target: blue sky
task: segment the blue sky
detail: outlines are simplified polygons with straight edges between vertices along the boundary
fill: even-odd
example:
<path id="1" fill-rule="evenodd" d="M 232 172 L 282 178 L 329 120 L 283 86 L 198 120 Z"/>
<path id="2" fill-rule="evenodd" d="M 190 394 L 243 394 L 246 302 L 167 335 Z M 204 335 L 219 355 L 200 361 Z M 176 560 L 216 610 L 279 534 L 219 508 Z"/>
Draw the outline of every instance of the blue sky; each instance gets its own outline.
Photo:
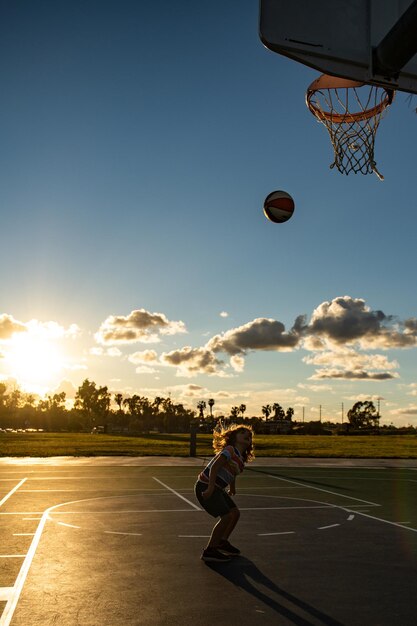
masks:
<path id="1" fill-rule="evenodd" d="M 383 423 L 417 424 L 417 299 L 415 287 L 416 177 L 416 142 L 409 140 L 416 127 L 415 102 L 400 92 L 381 124 L 376 141 L 376 162 L 386 181 L 371 175 L 343 175 L 329 168 L 333 156 L 327 133 L 305 107 L 305 89 L 320 73 L 265 50 L 258 37 L 258 3 L 89 1 L 9 3 L 1 9 L 0 58 L 2 97 L 0 124 L 0 260 L 3 271 L 0 304 L 0 377 L 37 393 L 66 389 L 69 398 L 85 377 L 124 395 L 167 395 L 194 408 L 199 399 L 215 398 L 214 413 L 227 413 L 234 404 L 247 404 L 247 415 L 260 414 L 262 405 L 275 402 L 294 407 L 296 419 L 317 419 L 320 404 L 324 419 L 340 420 L 356 400 L 380 398 Z M 263 199 L 274 189 L 285 189 L 297 203 L 293 218 L 284 225 L 268 223 L 262 212 Z"/>

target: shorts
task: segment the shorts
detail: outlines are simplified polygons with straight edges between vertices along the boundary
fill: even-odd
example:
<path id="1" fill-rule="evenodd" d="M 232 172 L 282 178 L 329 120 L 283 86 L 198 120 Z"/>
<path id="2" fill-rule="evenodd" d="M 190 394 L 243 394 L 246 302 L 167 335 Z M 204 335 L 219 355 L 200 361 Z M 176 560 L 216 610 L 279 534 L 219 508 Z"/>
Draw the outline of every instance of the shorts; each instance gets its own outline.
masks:
<path id="1" fill-rule="evenodd" d="M 213 517 L 222 517 L 230 512 L 231 509 L 238 508 L 232 499 L 223 489 L 216 487 L 210 498 L 204 499 L 201 494 L 208 489 L 208 485 L 198 480 L 195 486 L 195 495 L 201 506 Z"/>

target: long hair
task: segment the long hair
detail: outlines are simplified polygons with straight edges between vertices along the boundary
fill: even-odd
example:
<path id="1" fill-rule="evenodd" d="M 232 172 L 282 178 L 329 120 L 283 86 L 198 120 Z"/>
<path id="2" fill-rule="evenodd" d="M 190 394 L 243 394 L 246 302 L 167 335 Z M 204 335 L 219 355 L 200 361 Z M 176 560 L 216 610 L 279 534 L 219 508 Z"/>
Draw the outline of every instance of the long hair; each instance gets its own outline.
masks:
<path id="1" fill-rule="evenodd" d="M 255 457 L 253 443 L 253 430 L 250 426 L 234 424 L 228 427 L 221 426 L 213 431 L 213 448 L 216 454 L 220 452 L 227 446 L 230 445 L 235 446 L 236 440 L 236 435 L 241 432 L 248 431 L 252 434 L 252 443 L 242 454 L 243 461 L 246 463 L 252 461 Z"/>

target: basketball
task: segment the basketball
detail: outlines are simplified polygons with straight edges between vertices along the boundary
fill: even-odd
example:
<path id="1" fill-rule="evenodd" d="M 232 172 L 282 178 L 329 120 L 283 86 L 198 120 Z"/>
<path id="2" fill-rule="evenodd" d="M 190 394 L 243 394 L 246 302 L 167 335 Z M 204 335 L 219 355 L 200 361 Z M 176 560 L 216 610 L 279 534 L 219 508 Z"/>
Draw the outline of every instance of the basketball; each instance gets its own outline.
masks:
<path id="1" fill-rule="evenodd" d="M 293 214 L 295 206 L 293 198 L 289 194 L 284 191 L 274 191 L 266 197 L 263 208 L 265 216 L 271 221 L 275 223 L 283 223 L 290 219 Z"/>

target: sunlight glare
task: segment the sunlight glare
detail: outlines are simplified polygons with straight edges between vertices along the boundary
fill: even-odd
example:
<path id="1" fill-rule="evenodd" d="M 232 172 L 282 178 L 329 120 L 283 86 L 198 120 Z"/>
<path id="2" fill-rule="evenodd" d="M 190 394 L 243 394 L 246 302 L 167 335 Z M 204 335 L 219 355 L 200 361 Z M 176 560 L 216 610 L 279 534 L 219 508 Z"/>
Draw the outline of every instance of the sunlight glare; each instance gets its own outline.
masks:
<path id="1" fill-rule="evenodd" d="M 56 382 L 55 379 L 63 367 L 63 357 L 55 343 L 45 338 L 27 333 L 23 333 L 14 336 L 9 345 L 5 356 L 5 360 L 9 371 L 9 375 L 15 378 L 20 385 L 27 391 L 39 393 L 45 390 L 52 384 Z"/>

